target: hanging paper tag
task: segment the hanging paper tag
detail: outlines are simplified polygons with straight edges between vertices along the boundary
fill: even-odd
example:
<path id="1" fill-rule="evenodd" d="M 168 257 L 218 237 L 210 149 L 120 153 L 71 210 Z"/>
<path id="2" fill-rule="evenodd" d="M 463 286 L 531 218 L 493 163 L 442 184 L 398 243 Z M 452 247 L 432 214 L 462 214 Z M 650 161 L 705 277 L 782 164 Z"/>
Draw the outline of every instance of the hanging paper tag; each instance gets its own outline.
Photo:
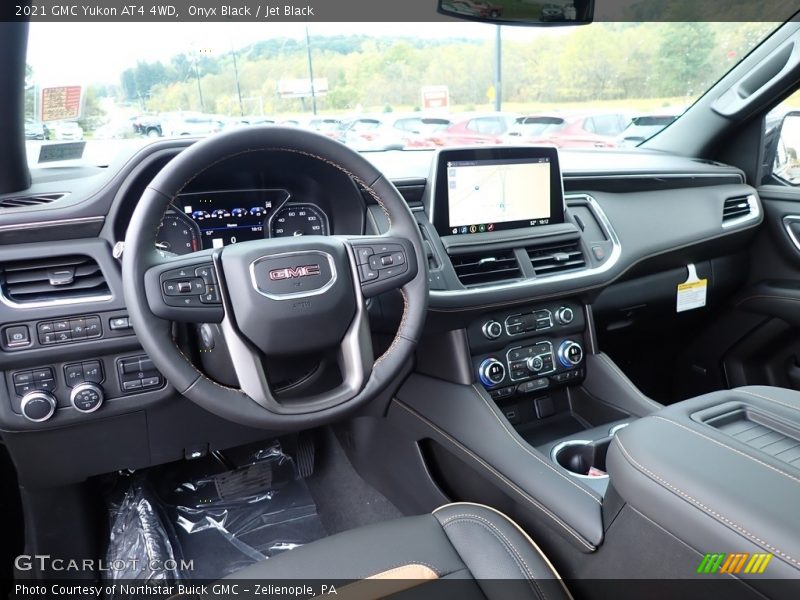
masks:
<path id="1" fill-rule="evenodd" d="M 687 281 L 677 286 L 677 298 L 676 309 L 678 313 L 704 307 L 706 303 L 708 280 L 698 278 L 694 264 L 687 265 L 689 275 Z"/>

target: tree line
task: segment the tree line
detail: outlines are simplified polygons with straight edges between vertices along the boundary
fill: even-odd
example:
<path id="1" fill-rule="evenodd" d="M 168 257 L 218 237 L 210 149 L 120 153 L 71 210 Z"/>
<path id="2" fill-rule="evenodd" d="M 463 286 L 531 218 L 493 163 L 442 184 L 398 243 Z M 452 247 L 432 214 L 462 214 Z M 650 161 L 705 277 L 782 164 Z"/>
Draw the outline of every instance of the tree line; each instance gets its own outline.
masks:
<path id="1" fill-rule="evenodd" d="M 695 23 L 602 23 L 565 30 L 555 35 L 533 29 L 528 41 L 506 40 L 502 44 L 503 100 L 511 103 L 603 101 L 631 98 L 693 98 L 708 88 L 773 27 L 766 23 Z M 310 38 L 315 77 L 328 78 L 329 91 L 316 102 L 322 111 L 415 109 L 419 108 L 421 86 L 448 85 L 451 103 L 467 109 L 488 104 L 494 96 L 494 41 L 449 38 L 433 40 L 408 37 L 371 37 L 359 35 Z M 177 55 L 165 61 L 141 62 L 123 72 L 117 93 L 123 100 L 147 111 L 200 110 L 211 113 L 238 115 L 240 111 L 232 53 L 213 55 L 198 53 Z M 303 100 L 280 98 L 277 91 L 278 80 L 308 78 L 306 41 L 275 37 L 235 51 L 244 114 L 280 114 L 306 110 Z"/>

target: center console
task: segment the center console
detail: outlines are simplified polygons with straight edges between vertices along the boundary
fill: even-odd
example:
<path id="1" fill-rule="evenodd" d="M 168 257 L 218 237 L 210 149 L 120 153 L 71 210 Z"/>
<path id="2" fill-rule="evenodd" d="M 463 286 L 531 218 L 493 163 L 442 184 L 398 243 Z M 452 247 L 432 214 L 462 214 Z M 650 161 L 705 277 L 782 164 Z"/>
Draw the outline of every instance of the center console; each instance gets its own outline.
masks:
<path id="1" fill-rule="evenodd" d="M 800 521 L 797 517 L 800 500 L 800 392 L 782 388 L 754 386 L 716 392 L 680 402 L 639 420 L 619 433 L 611 444 L 607 461 L 613 487 L 628 505 L 699 553 L 729 552 L 727 564 L 718 554 L 713 560 L 720 562 L 697 573 L 735 574 L 757 588 L 779 578 L 800 579 Z M 797 585 L 795 581 L 792 595 L 762 590 L 766 597 L 796 597 Z"/>
<path id="2" fill-rule="evenodd" d="M 485 314 L 466 327 L 475 377 L 501 407 L 506 417 L 514 425 L 548 417 L 554 414 L 556 408 L 547 393 L 568 385 L 578 384 L 584 379 L 584 330 L 586 325 L 582 305 L 573 301 L 554 301 Z M 522 402 L 533 394 L 538 397 L 532 402 Z"/>

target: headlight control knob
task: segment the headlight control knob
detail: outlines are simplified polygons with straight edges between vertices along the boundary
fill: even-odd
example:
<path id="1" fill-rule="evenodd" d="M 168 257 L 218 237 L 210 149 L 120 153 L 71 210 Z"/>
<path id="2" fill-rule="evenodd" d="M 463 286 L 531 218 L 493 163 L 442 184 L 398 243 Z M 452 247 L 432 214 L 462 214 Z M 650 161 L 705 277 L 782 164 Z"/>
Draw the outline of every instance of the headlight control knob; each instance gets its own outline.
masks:
<path id="1" fill-rule="evenodd" d="M 83 413 L 90 413 L 99 409 L 103 402 L 104 398 L 104 392 L 101 387 L 93 383 L 86 382 L 75 386 L 72 390 L 70 397 L 71 403 L 76 410 Z"/>
<path id="2" fill-rule="evenodd" d="M 481 382 L 488 387 L 492 387 L 501 383 L 505 379 L 506 369 L 502 362 L 494 358 L 487 358 L 479 365 L 479 377 Z"/>
<path id="3" fill-rule="evenodd" d="M 42 391 L 32 391 L 22 398 L 20 407 L 22 415 L 29 420 L 33 422 L 42 422 L 47 420 L 52 417 L 55 412 L 57 403 L 55 398 L 52 394 Z"/>
<path id="4" fill-rule="evenodd" d="M 561 364 L 566 368 L 571 368 L 580 364 L 583 359 L 583 347 L 578 343 L 571 340 L 566 340 L 561 343 L 558 349 L 558 357 Z"/>
<path id="5" fill-rule="evenodd" d="M 490 340 L 494 340 L 498 338 L 502 335 L 503 331 L 502 325 L 496 321 L 492 320 L 483 324 L 482 328 L 482 332 L 485 337 Z"/>

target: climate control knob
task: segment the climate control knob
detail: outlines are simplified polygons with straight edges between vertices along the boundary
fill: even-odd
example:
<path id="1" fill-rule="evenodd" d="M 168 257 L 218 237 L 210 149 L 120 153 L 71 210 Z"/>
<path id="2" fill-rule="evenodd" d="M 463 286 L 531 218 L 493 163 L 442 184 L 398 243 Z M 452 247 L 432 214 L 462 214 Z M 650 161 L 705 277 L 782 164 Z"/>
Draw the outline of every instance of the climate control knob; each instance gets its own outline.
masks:
<path id="1" fill-rule="evenodd" d="M 482 328 L 482 332 L 485 337 L 490 340 L 494 340 L 499 338 L 502 335 L 503 331 L 502 325 L 496 321 L 492 320 L 483 324 Z"/>
<path id="2" fill-rule="evenodd" d="M 102 405 L 104 398 L 104 392 L 101 387 L 93 383 L 86 382 L 75 386 L 70 395 L 70 401 L 73 407 L 80 412 L 85 413 L 90 413 L 95 411 Z"/>
<path id="3" fill-rule="evenodd" d="M 559 324 L 563 325 L 567 325 L 571 323 L 574 319 L 574 312 L 570 307 L 566 306 L 562 306 L 555 311 L 554 315 L 555 321 Z"/>
<path id="4" fill-rule="evenodd" d="M 527 359 L 526 361 L 526 365 L 529 371 L 536 373 L 540 372 L 544 367 L 544 363 L 543 359 L 539 356 L 535 356 Z"/>
<path id="5" fill-rule="evenodd" d="M 506 371 L 505 367 L 502 362 L 494 358 L 487 358 L 479 365 L 479 376 L 480 380 L 485 386 L 490 387 L 500 384 L 505 379 Z"/>
<path id="6" fill-rule="evenodd" d="M 22 415 L 29 420 L 33 422 L 42 422 L 47 420 L 52 417 L 55 412 L 57 403 L 55 398 L 52 394 L 42 391 L 33 391 L 22 397 L 20 407 Z"/>
<path id="7" fill-rule="evenodd" d="M 560 344 L 557 352 L 560 363 L 566 368 L 571 368 L 580 364 L 583 359 L 583 347 L 578 343 L 571 340 L 566 340 Z"/>

